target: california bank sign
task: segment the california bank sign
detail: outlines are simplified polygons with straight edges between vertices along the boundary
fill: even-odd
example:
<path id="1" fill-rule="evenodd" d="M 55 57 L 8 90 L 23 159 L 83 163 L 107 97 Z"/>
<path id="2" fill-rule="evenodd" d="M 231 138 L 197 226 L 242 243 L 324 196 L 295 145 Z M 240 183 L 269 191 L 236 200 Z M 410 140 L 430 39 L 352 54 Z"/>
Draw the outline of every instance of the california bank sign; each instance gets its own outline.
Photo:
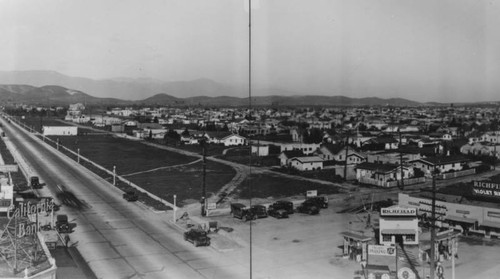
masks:
<path id="1" fill-rule="evenodd" d="M 387 208 L 382 208 L 381 211 L 381 216 L 416 216 L 417 210 L 416 208 L 396 207 L 391 207 Z"/>
<path id="2" fill-rule="evenodd" d="M 53 211 L 54 204 L 53 199 L 49 198 L 44 198 L 37 202 L 30 201 L 17 203 L 17 206 L 9 208 L 7 212 L 7 217 L 10 219 L 14 218 L 18 219 L 21 218 L 25 218 L 29 219 L 33 217 L 38 218 L 38 214 L 47 214 Z M 17 237 L 22 237 L 35 234 L 38 230 L 36 222 L 22 221 L 17 224 L 16 233 Z"/>

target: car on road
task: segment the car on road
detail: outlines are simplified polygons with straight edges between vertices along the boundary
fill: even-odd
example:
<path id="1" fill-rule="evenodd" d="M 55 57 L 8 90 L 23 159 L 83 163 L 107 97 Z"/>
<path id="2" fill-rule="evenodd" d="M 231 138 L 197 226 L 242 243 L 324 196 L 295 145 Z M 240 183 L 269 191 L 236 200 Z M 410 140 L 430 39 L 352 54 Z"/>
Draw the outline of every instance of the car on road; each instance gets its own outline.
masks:
<path id="1" fill-rule="evenodd" d="M 293 214 L 294 212 L 294 207 L 292 202 L 284 200 L 278 200 L 269 206 L 269 208 L 273 210 L 277 210 L 281 209 L 286 210 L 288 214 Z"/>
<path id="2" fill-rule="evenodd" d="M 254 214 L 257 218 L 267 218 L 268 216 L 267 210 L 266 206 L 262 205 L 252 205 L 250 209 Z"/>
<path id="3" fill-rule="evenodd" d="M 138 200 L 139 198 L 139 194 L 135 191 L 128 191 L 124 193 L 123 196 L 124 199 L 130 202 L 134 202 Z"/>
<path id="4" fill-rule="evenodd" d="M 278 219 L 287 218 L 289 218 L 289 216 L 286 210 L 282 209 L 274 209 L 270 207 L 268 211 L 268 215 Z"/>
<path id="5" fill-rule="evenodd" d="M 306 201 L 309 201 L 313 203 L 320 208 L 328 208 L 328 197 L 324 196 L 318 196 L 314 197 L 310 197 L 306 198 Z"/>
<path id="6" fill-rule="evenodd" d="M 35 189 L 41 189 L 42 187 L 41 183 L 40 185 L 39 177 L 37 176 L 31 176 L 30 179 L 30 183 L 32 188 Z"/>
<path id="7" fill-rule="evenodd" d="M 310 215 L 314 215 L 319 214 L 319 210 L 320 212 L 318 205 L 317 207 L 315 202 L 309 201 L 305 200 L 307 201 L 305 201 L 297 207 L 297 212 L 301 213 L 305 213 Z"/>
<path id="8" fill-rule="evenodd" d="M 184 232 L 184 240 L 188 241 L 194 244 L 195 247 L 202 246 L 209 246 L 210 244 L 210 239 L 207 234 L 207 232 L 201 229 L 191 229 L 188 231 Z"/>
<path id="9" fill-rule="evenodd" d="M 238 218 L 244 220 L 242 221 L 254 220 L 257 218 L 253 211 L 245 205 L 240 203 L 232 203 L 231 206 L 231 210 L 230 212 L 234 218 Z"/>
<path id="10" fill-rule="evenodd" d="M 61 214 L 56 216 L 56 220 L 55 227 L 58 233 L 72 233 L 77 225 L 76 223 L 70 223 L 68 220 L 68 216 L 64 214 Z"/>

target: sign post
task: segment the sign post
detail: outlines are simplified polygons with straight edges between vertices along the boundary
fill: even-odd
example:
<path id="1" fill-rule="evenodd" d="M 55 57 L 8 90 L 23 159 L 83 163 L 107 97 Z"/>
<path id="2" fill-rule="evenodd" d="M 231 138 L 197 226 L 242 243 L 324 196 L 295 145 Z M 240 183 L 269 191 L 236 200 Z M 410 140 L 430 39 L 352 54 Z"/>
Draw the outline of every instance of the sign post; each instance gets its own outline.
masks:
<path id="1" fill-rule="evenodd" d="M 174 199 L 173 206 L 174 204 L 173 212 L 173 221 L 175 225 L 176 222 L 176 209 L 177 211 L 176 202 L 176 196 L 174 193 L 173 198 Z"/>

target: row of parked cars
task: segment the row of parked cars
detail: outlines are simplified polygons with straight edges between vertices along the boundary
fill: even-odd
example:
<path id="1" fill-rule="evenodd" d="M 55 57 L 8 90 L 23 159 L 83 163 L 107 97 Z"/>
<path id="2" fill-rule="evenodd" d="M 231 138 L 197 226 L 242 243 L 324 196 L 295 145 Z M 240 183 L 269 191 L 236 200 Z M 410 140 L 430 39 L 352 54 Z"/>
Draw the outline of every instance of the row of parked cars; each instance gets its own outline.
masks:
<path id="1" fill-rule="evenodd" d="M 259 218 L 264 218 L 270 216 L 277 218 L 288 218 L 290 214 L 297 212 L 312 215 L 319 214 L 320 208 L 328 208 L 328 198 L 325 196 L 318 196 L 314 197 L 309 197 L 296 208 L 294 208 L 294 204 L 290 201 L 282 200 L 277 201 L 267 207 L 263 205 L 253 205 L 249 207 L 240 203 L 231 203 L 231 213 L 233 217 L 241 219 L 245 221 L 252 220 Z"/>
<path id="2" fill-rule="evenodd" d="M 277 201 L 267 207 L 261 204 L 249 206 L 239 203 L 231 203 L 231 213 L 234 218 L 238 218 L 246 221 L 255 220 L 258 218 L 265 218 L 269 216 L 277 218 L 287 218 L 295 212 L 304 213 L 312 215 L 319 214 L 320 208 L 328 208 L 328 198 L 325 196 L 317 196 L 308 198 L 294 209 L 294 205 L 291 201 L 281 200 Z M 210 246 L 210 239 L 208 236 L 206 231 L 198 228 L 184 232 L 184 240 L 193 243 L 195 247 L 202 246 Z"/>

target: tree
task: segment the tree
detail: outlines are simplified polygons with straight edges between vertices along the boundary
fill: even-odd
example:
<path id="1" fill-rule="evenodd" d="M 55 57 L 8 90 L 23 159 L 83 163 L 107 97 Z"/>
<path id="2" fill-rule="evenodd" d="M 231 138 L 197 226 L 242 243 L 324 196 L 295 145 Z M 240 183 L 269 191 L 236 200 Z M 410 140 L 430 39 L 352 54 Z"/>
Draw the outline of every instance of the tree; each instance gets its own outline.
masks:
<path id="1" fill-rule="evenodd" d="M 190 134 L 187 128 L 181 133 L 181 136 L 186 138 L 191 136 L 190 135 Z"/>
<path id="2" fill-rule="evenodd" d="M 165 143 L 165 144 L 172 143 L 175 145 L 180 141 L 180 136 L 175 130 L 171 129 L 169 129 L 167 133 L 166 133 L 164 137 Z"/>

